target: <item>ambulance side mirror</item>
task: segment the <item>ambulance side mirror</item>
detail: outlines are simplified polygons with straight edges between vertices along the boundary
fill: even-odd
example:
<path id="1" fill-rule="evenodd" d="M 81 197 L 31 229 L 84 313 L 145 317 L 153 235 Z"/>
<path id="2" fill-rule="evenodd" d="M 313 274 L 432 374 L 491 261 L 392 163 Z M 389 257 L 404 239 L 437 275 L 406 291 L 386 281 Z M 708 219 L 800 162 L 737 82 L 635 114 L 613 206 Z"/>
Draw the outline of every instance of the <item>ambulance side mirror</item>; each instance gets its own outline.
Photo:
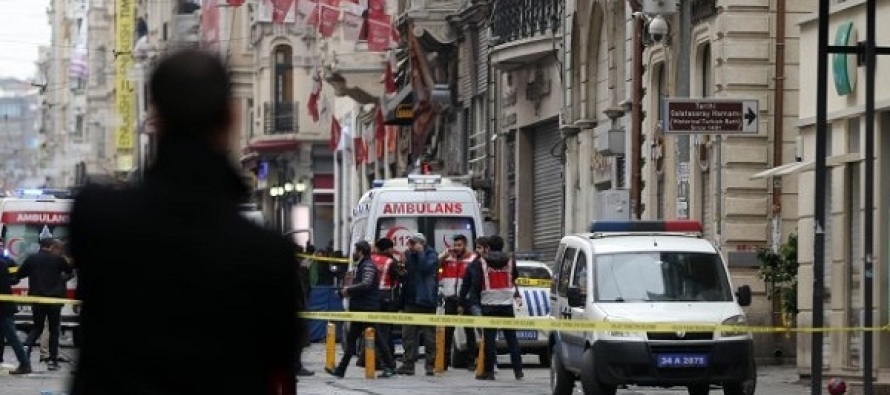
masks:
<path id="1" fill-rule="evenodd" d="M 567 300 L 570 307 L 577 307 L 579 308 L 584 306 L 585 298 L 586 295 L 583 294 L 581 288 L 577 286 L 573 286 L 568 288 L 567 293 Z"/>
<path id="2" fill-rule="evenodd" d="M 751 305 L 752 299 L 752 294 L 751 289 L 748 285 L 744 285 L 739 287 L 736 294 L 739 306 L 746 307 Z"/>

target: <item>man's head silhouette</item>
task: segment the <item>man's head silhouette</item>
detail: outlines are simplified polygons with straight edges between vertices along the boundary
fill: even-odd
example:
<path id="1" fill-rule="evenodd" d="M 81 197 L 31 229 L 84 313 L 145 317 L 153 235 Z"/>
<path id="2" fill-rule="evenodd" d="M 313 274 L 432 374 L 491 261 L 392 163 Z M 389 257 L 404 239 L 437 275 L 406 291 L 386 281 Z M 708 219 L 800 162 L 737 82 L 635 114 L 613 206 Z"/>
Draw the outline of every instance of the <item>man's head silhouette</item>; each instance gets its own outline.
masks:
<path id="1" fill-rule="evenodd" d="M 150 102 L 153 113 L 153 120 L 161 139 L 186 139 L 208 144 L 222 150 L 227 149 L 236 121 L 228 69 L 216 55 L 199 50 L 189 49 L 171 53 L 162 59 L 153 71 L 149 82 Z"/>

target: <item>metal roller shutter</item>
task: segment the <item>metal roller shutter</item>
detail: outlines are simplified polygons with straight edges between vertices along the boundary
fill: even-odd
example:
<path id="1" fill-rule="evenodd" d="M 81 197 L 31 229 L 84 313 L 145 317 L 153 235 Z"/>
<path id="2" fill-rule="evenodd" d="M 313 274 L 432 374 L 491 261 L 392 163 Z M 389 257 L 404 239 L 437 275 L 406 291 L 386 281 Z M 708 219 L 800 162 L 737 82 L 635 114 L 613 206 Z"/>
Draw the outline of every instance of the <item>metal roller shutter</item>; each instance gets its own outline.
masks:
<path id="1" fill-rule="evenodd" d="M 557 121 L 540 126 L 533 131 L 534 151 L 534 173 L 533 177 L 534 185 L 533 207 L 534 211 L 534 250 L 542 254 L 541 259 L 545 262 L 553 261 L 559 241 L 563 234 L 563 222 L 561 213 L 564 205 L 563 167 L 558 158 L 553 156 L 550 152 L 559 152 L 553 148 L 561 142 L 559 130 Z"/>

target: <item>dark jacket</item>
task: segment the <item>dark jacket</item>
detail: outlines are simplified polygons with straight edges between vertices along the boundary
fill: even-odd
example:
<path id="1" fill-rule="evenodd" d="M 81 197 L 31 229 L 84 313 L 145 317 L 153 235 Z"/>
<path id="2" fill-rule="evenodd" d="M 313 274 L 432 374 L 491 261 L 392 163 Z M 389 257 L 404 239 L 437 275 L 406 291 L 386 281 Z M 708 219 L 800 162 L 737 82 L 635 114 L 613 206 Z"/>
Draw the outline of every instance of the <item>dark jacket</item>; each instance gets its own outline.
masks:
<path id="1" fill-rule="evenodd" d="M 436 307 L 438 294 L 437 278 L 438 258 L 438 254 L 429 246 L 425 246 L 424 251 L 419 253 L 412 251 L 406 252 L 406 273 L 404 277 L 403 290 L 403 305 L 414 305 L 424 307 Z"/>
<path id="2" fill-rule="evenodd" d="M 347 288 L 349 300 L 349 311 L 368 311 L 375 312 L 380 311 L 380 306 L 381 302 L 378 290 L 379 274 L 375 265 L 369 257 L 365 257 L 357 265 L 352 285 Z"/>
<path id="3" fill-rule="evenodd" d="M 466 307 L 473 305 L 480 305 L 481 297 L 481 292 L 484 286 L 484 278 L 480 259 L 477 259 L 467 267 L 461 289 L 459 293 L 459 303 Z M 490 268 L 497 269 L 504 268 L 512 259 L 510 256 L 500 251 L 492 251 L 484 258 L 486 263 Z M 518 276 L 518 270 L 514 260 L 513 264 L 511 277 L 515 280 Z M 514 297 L 517 298 L 521 297 L 518 289 L 514 287 Z"/>
<path id="4" fill-rule="evenodd" d="M 24 261 L 16 274 L 19 279 L 28 278 L 28 295 L 41 296 L 62 298 L 66 296 L 67 287 L 66 282 L 72 277 L 73 269 L 64 258 L 49 251 L 41 249 L 36 253 L 29 255 Z"/>
<path id="5" fill-rule="evenodd" d="M 12 295 L 12 285 L 16 284 L 18 281 L 15 275 L 9 273 L 9 269 L 16 266 L 15 265 L 14 261 L 5 257 L 0 257 L 0 294 L 5 295 Z M 15 303 L 9 302 L 0 302 L 0 318 L 14 316 L 17 310 Z"/>
<path id="6" fill-rule="evenodd" d="M 79 271 L 77 295 L 83 302 L 81 315 L 82 345 L 71 395 L 142 394 L 273 394 L 272 386 L 284 385 L 284 394 L 294 394 L 293 363 L 297 328 L 294 316 L 302 307 L 295 277 L 295 246 L 279 234 L 263 229 L 241 215 L 238 207 L 249 192 L 227 157 L 196 142 L 168 140 L 160 142 L 156 164 L 148 171 L 143 185 L 116 189 L 88 185 L 76 198 L 71 217 L 71 251 Z M 233 368 L 232 361 L 244 362 Z"/>

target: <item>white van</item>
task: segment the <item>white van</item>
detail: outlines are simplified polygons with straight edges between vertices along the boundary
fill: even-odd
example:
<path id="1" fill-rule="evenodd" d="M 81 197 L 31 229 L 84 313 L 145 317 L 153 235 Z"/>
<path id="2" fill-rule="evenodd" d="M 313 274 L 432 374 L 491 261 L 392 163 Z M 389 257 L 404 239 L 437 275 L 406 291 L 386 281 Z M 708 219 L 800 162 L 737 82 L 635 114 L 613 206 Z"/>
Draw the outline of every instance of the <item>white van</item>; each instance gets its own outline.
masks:
<path id="1" fill-rule="evenodd" d="M 468 238 L 468 249 L 472 250 L 475 238 L 482 235 L 483 223 L 480 206 L 475 193 L 471 188 L 438 175 L 409 175 L 408 178 L 401 178 L 385 180 L 362 196 L 353 211 L 350 250 L 357 241 L 364 240 L 372 244 L 377 240 L 384 237 L 392 239 L 397 257 L 407 249 L 410 237 L 418 232 L 423 233 L 431 246 L 440 253 L 451 247 L 453 235 L 462 234 Z"/>
<path id="2" fill-rule="evenodd" d="M 555 319 L 639 323 L 664 322 L 739 325 L 747 323 L 742 307 L 751 303 L 751 289 L 744 285 L 734 294 L 726 265 L 715 247 L 701 236 L 701 224 L 696 221 L 594 221 L 589 233 L 565 236 L 561 240 L 555 261 L 554 280 L 551 290 L 552 314 Z M 575 380 L 580 379 L 584 393 L 590 395 L 615 394 L 617 387 L 627 385 L 670 387 L 687 387 L 691 395 L 708 394 L 711 385 L 720 385 L 726 395 L 749 395 L 755 393 L 756 379 L 752 334 L 748 332 L 679 332 L 661 333 L 603 331 L 599 332 L 554 332 L 550 339 L 552 348 L 551 389 L 554 395 L 572 394 Z"/>

